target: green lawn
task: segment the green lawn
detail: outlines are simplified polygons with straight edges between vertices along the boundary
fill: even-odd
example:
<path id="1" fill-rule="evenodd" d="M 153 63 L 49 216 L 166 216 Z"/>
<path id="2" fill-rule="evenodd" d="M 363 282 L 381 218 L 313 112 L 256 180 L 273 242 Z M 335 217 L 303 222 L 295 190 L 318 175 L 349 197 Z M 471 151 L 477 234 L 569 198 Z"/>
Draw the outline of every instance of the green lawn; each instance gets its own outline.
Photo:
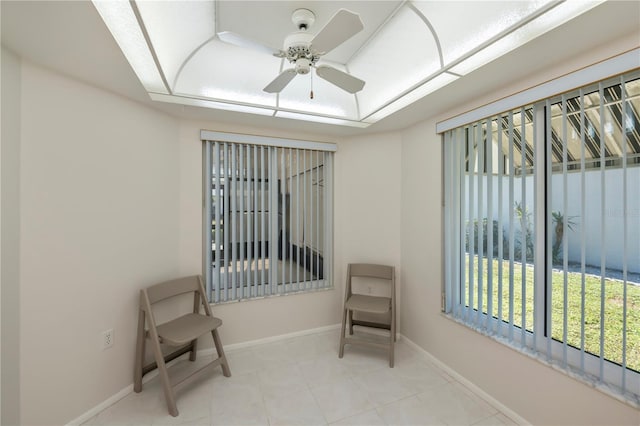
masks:
<path id="1" fill-rule="evenodd" d="M 605 279 L 604 322 L 604 358 L 622 364 L 623 318 L 623 299 L 624 286 L 622 282 L 611 279 Z M 585 294 L 584 345 L 585 351 L 598 355 L 600 351 L 601 315 L 601 278 L 585 274 Z M 640 372 L 640 286 L 627 284 L 627 307 L 626 324 L 627 366 Z M 568 344 L 580 348 L 581 344 L 581 335 L 582 277 L 580 273 L 568 272 L 567 277 L 567 307 L 568 317 L 566 331 Z M 564 273 L 552 271 L 552 338 L 562 341 L 564 334 L 563 316 L 565 287 L 564 282 Z M 500 317 L 498 301 L 500 297 L 498 284 L 499 262 L 493 259 L 492 272 L 493 276 L 492 307 L 493 316 L 509 321 L 509 261 L 502 261 L 502 313 Z M 513 281 L 513 297 L 516 310 L 513 314 L 514 325 L 522 326 L 521 304 L 522 298 L 522 265 L 514 262 Z M 527 330 L 533 330 L 533 280 L 534 270 L 533 266 L 525 266 L 526 282 L 526 305 L 525 321 Z M 483 312 L 487 312 L 488 308 L 487 288 L 488 260 L 483 258 Z M 475 272 L 474 305 L 477 310 L 478 259 L 476 255 L 473 260 Z M 465 293 L 468 302 L 468 266 L 469 258 L 467 258 Z"/>

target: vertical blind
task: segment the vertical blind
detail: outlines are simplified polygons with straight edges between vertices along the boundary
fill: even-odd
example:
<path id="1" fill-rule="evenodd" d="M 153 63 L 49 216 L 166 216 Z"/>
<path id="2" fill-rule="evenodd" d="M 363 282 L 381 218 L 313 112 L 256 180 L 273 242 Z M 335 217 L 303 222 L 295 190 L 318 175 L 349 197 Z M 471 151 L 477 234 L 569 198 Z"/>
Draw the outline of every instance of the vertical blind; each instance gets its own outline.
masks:
<path id="1" fill-rule="evenodd" d="M 445 311 L 469 326 L 586 380 L 640 406 L 640 181 L 640 72 L 635 71 L 444 132 L 445 250 Z"/>
<path id="2" fill-rule="evenodd" d="M 208 294 L 214 303 L 331 287 L 332 249 L 332 164 L 333 152 L 301 147 L 268 145 L 263 144 L 204 140 L 204 171 L 205 275 Z"/>

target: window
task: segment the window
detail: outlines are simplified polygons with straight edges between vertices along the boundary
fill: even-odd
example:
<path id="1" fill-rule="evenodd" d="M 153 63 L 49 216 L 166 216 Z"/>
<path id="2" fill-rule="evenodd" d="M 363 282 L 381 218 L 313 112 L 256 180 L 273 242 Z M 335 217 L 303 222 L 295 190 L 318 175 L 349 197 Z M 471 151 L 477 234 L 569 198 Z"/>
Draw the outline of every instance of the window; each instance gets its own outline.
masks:
<path id="1" fill-rule="evenodd" d="M 327 288 L 331 286 L 332 246 L 332 162 L 335 145 L 202 131 L 204 150 L 204 226 L 205 280 L 210 300 L 215 303 Z"/>
<path id="2" fill-rule="evenodd" d="M 621 76 L 524 106 L 444 132 L 445 250 L 445 311 L 460 322 L 609 390 L 636 406 L 640 405 L 640 200 L 640 71 Z"/>

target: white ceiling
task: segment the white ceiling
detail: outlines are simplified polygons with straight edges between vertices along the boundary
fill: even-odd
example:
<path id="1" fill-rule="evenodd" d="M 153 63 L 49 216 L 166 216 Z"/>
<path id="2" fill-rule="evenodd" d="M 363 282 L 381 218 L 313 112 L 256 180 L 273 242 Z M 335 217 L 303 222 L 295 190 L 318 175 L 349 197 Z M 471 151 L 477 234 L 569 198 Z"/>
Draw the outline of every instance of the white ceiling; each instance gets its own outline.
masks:
<path id="1" fill-rule="evenodd" d="M 20 2 L 4 1 L 0 2 L 2 21 L 2 44 L 26 59 L 67 75 L 128 97 L 179 117 L 240 123 L 247 123 L 247 114 L 188 106 L 159 103 L 151 100 L 92 4 L 88 2 Z M 333 135 L 345 135 L 401 128 L 478 96 L 556 63 L 629 34 L 637 34 L 640 42 L 640 2 L 606 2 L 567 23 L 423 98 L 366 129 L 359 129 L 271 117 L 250 115 L 251 124 L 266 127 L 308 131 Z M 286 34 L 294 29 L 290 21 L 291 11 L 299 7 L 313 8 L 317 20 L 314 28 L 319 28 L 341 7 L 358 12 L 365 23 L 365 30 L 326 56 L 339 64 L 347 61 L 379 28 L 400 2 L 365 1 L 348 2 L 266 1 L 260 2 L 224 1 L 218 3 L 218 31 L 232 31 L 279 48 Z M 455 47 L 464 43 L 460 40 L 447 51 L 455 52 Z M 295 98 L 291 102 L 295 107 Z"/>

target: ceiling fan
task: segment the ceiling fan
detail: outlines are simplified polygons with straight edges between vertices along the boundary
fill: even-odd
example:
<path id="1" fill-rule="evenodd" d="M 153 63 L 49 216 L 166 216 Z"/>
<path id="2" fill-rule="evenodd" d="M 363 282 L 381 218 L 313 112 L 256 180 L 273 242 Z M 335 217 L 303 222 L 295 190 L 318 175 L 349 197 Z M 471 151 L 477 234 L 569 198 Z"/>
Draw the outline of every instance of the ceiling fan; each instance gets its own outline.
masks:
<path id="1" fill-rule="evenodd" d="M 217 34 L 221 41 L 234 45 L 256 49 L 272 54 L 277 57 L 286 59 L 294 66 L 283 71 L 263 89 L 267 93 L 279 93 L 299 74 L 306 75 L 315 67 L 317 76 L 350 93 L 355 93 L 363 89 L 365 82 L 347 73 L 327 65 L 317 64 L 321 57 L 352 37 L 364 28 L 363 24 L 358 14 L 344 9 L 339 10 L 315 36 L 307 32 L 315 21 L 315 14 L 307 9 L 296 9 L 292 15 L 292 21 L 299 30 L 285 37 L 283 49 L 274 49 L 253 40 L 248 39 L 235 33 L 226 31 Z"/>

